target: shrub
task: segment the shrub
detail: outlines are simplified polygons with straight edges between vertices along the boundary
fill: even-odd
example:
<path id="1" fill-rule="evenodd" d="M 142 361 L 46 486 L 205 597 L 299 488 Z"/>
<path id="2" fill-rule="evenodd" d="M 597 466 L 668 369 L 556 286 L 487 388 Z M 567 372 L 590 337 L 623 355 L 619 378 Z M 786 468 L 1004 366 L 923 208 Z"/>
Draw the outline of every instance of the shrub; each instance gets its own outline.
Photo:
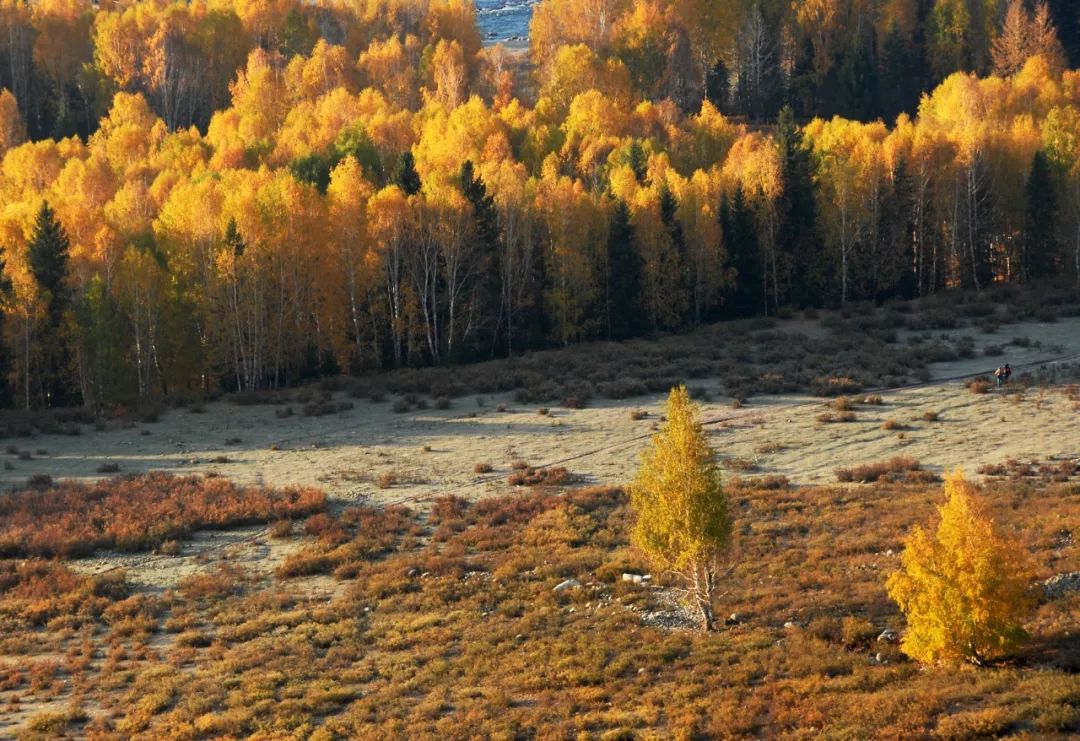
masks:
<path id="1" fill-rule="evenodd" d="M 120 465 L 114 462 L 108 462 L 100 464 L 95 471 L 101 474 L 113 474 L 120 471 Z"/>
<path id="2" fill-rule="evenodd" d="M 857 418 L 855 413 L 851 411 L 845 411 L 837 413 L 825 413 L 817 417 L 817 421 L 824 424 L 837 423 L 850 423 L 856 421 Z"/>
<path id="3" fill-rule="evenodd" d="M 639 421 L 648 418 L 649 415 L 647 411 L 643 410 L 632 410 L 629 414 L 631 421 Z"/>
<path id="4" fill-rule="evenodd" d="M 935 422 L 940 420 L 940 413 L 936 411 L 927 411 L 922 415 L 922 419 L 927 422 Z"/>
<path id="5" fill-rule="evenodd" d="M 120 477 L 88 485 L 65 481 L 55 486 L 46 497 L 33 490 L 12 493 L 0 499 L 0 556 L 76 556 L 107 548 L 130 552 L 153 549 L 167 540 L 182 539 L 195 529 L 222 528 L 273 521 L 288 516 L 302 516 L 325 509 L 325 494 L 314 489 L 294 488 L 278 490 L 238 486 L 225 480 L 199 477 L 175 477 L 161 472 L 139 476 Z"/>
<path id="6" fill-rule="evenodd" d="M 441 396 L 436 399 L 435 404 L 435 408 L 438 410 L 446 410 L 450 409 L 452 405 L 449 397 L 445 396 Z"/>
<path id="7" fill-rule="evenodd" d="M 546 487 L 555 487 L 564 486 L 572 482 L 574 478 L 566 468 L 560 467 L 551 467 L 538 469 L 530 468 L 516 470 L 508 477 L 508 482 L 511 486 Z"/>
<path id="8" fill-rule="evenodd" d="M 53 480 L 51 476 L 47 474 L 34 474 L 27 480 L 27 488 L 40 491 L 49 489 L 53 487 Z"/>
<path id="9" fill-rule="evenodd" d="M 273 522 L 270 526 L 269 530 L 271 537 L 279 539 L 288 537 L 292 534 L 293 528 L 293 522 L 289 519 L 281 519 Z"/>
<path id="10" fill-rule="evenodd" d="M 893 419 L 889 419 L 883 423 L 882 428 L 887 431 L 898 431 L 905 430 L 906 426 L 902 423 L 897 420 Z"/>
<path id="11" fill-rule="evenodd" d="M 386 489 L 391 488 L 399 483 L 399 477 L 397 473 L 393 471 L 381 473 L 376 480 L 377 486 L 381 489 Z"/>
<path id="12" fill-rule="evenodd" d="M 992 386 L 991 382 L 987 379 L 983 378 L 978 378 L 968 383 L 968 389 L 973 393 L 978 395 L 988 393 Z"/>
<path id="13" fill-rule="evenodd" d="M 850 377 L 818 377 L 811 383 L 811 393 L 816 396 L 828 397 L 855 394 L 862 390 L 862 385 Z"/>
<path id="14" fill-rule="evenodd" d="M 865 397 L 862 402 L 864 405 L 875 406 L 880 406 L 884 404 L 883 399 L 881 395 L 877 394 L 873 394 Z"/>
<path id="15" fill-rule="evenodd" d="M 922 467 L 916 459 L 906 456 L 896 456 L 885 462 L 866 464 L 850 468 L 841 468 L 836 470 L 835 474 L 838 481 L 847 483 L 851 482 L 864 483 L 870 483 L 886 479 L 893 475 L 919 471 Z"/>
<path id="16" fill-rule="evenodd" d="M 486 463 L 479 463 L 475 464 L 474 469 L 474 473 L 479 474 L 486 474 L 490 473 L 494 470 L 492 464 L 484 462 Z"/>
<path id="17" fill-rule="evenodd" d="M 855 409 L 855 404 L 853 400 L 846 396 L 842 396 L 832 401 L 832 407 L 836 410 L 841 412 L 852 411 Z"/>

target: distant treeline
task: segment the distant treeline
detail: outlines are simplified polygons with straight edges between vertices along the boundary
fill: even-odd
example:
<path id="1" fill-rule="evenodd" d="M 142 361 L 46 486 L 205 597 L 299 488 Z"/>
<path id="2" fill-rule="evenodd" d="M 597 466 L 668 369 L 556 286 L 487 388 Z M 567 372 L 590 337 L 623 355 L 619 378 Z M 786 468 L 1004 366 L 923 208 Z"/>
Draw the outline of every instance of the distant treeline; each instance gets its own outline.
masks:
<path id="1" fill-rule="evenodd" d="M 4 249 L 2 349 L 5 403 L 30 408 L 84 403 L 96 408 L 184 388 L 259 390 L 341 372 L 466 361 L 595 339 L 620 339 L 738 316 L 775 313 L 784 305 L 817 306 L 924 295 L 950 287 L 982 288 L 993 282 L 1080 277 L 1080 73 L 1064 70 L 1062 46 L 1046 34 L 1048 11 L 1016 5 L 995 14 L 986 66 L 1013 60 L 997 77 L 954 72 L 893 126 L 835 118 L 796 123 L 810 109 L 794 95 L 797 63 L 757 116 L 770 126 L 752 126 L 722 113 L 750 72 L 731 61 L 753 18 L 772 18 L 764 2 L 543 2 L 532 27 L 534 77 L 524 87 L 518 64 L 500 48 L 482 49 L 471 1 L 374 0 L 360 5 L 320 3 L 145 2 L 104 7 L 68 1 L 0 4 L 0 82 L 0 242 Z M 872 3 L 853 17 L 855 3 L 814 2 L 781 14 L 784 45 L 803 27 L 808 49 L 856 27 L 878 28 L 885 14 L 928 3 Z M 734 9 L 733 36 L 702 37 L 689 22 Z M 719 98 L 707 82 L 720 62 L 728 66 Z M 561 14 L 577 38 L 556 35 L 550 14 Z M 843 15 L 812 24 L 803 15 L 824 8 Z M 1024 46 L 1007 45 L 1013 26 Z M 914 29 L 932 28 L 918 12 Z M 591 13 L 610 12 L 601 28 Z"/>

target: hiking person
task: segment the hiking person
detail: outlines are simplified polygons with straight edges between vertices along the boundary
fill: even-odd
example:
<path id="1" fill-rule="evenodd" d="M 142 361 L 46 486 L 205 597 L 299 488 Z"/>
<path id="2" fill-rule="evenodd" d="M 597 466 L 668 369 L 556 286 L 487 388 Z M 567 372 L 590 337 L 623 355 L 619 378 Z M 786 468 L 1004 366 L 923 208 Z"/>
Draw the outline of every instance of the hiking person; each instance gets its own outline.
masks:
<path id="1" fill-rule="evenodd" d="M 996 379 L 998 387 L 1002 387 L 1005 382 L 1005 371 L 1004 367 L 1000 366 L 995 370 L 994 375 Z"/>
<path id="2" fill-rule="evenodd" d="M 1007 363 L 1006 363 L 1003 371 L 1004 383 L 1008 383 L 1012 374 L 1011 366 Z"/>

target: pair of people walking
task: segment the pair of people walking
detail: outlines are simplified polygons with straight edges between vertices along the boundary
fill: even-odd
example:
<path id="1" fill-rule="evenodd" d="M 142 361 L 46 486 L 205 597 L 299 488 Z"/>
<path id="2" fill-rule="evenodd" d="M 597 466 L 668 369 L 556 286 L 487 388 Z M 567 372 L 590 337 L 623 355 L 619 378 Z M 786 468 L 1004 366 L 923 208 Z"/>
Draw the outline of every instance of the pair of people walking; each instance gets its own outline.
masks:
<path id="1" fill-rule="evenodd" d="M 1007 363 L 1006 364 L 996 369 L 994 374 L 997 381 L 997 386 L 1000 387 L 1004 386 L 1009 380 L 1012 374 L 1011 366 Z"/>

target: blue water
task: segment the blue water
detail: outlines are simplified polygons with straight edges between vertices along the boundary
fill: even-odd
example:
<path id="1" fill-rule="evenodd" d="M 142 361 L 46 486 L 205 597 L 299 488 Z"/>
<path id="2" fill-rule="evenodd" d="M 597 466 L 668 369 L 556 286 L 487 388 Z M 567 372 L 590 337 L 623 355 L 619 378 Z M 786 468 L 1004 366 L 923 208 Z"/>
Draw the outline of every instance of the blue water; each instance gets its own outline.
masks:
<path id="1" fill-rule="evenodd" d="M 485 44 L 493 45 L 500 42 L 508 46 L 527 46 L 528 29 L 534 7 L 540 0 L 475 0 L 478 23 L 481 29 Z"/>

